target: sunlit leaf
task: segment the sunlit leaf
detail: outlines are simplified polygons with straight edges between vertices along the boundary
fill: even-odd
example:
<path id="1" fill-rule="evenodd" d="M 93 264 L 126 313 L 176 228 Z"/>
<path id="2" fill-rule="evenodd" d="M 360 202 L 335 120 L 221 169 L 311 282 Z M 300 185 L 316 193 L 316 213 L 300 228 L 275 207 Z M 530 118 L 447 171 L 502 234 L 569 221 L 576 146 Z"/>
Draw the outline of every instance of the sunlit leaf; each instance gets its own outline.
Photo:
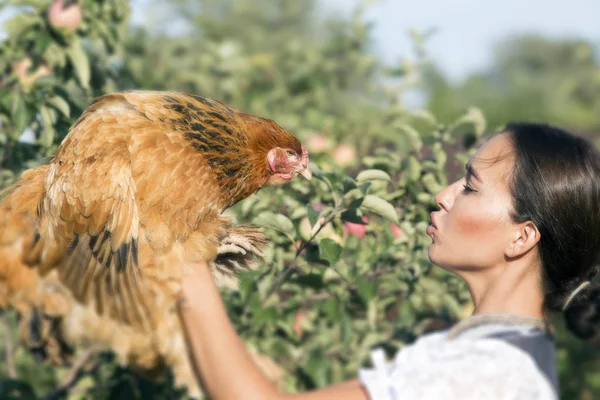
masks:
<path id="1" fill-rule="evenodd" d="M 53 126 L 52 120 L 52 116 L 50 110 L 45 106 L 41 106 L 39 111 L 43 129 L 39 138 L 39 143 L 44 147 L 48 147 L 52 144 L 55 134 L 55 130 Z"/>
<path id="2" fill-rule="evenodd" d="M 52 96 L 48 101 L 49 105 L 50 104 L 60 111 L 66 118 L 70 118 L 70 107 L 67 101 L 63 98 L 59 96 Z"/>
<path id="3" fill-rule="evenodd" d="M 308 216 L 311 227 L 315 225 L 319 217 L 320 213 L 319 211 L 315 210 L 311 204 L 308 204 L 306 207 L 307 216 Z"/>
<path id="4" fill-rule="evenodd" d="M 319 244 L 319 255 L 321 259 L 328 261 L 330 265 L 336 264 L 339 260 L 343 249 L 340 245 L 331 239 L 326 238 L 321 240 Z"/>
<path id="5" fill-rule="evenodd" d="M 292 221 L 287 217 L 281 214 L 277 214 L 270 212 L 264 212 L 255 218 L 253 222 L 257 225 L 262 227 L 269 228 L 288 234 L 290 234 L 293 232 L 294 228 Z"/>
<path id="6" fill-rule="evenodd" d="M 394 208 L 390 203 L 379 197 L 374 195 L 366 195 L 361 206 L 361 209 L 381 216 L 385 218 L 394 223 L 398 224 L 399 222 L 397 214 Z"/>
<path id="7" fill-rule="evenodd" d="M 457 120 L 454 124 L 455 127 L 465 124 L 471 124 L 473 127 L 475 133 L 478 137 L 485 133 L 486 127 L 487 125 L 485 117 L 480 109 L 475 107 L 469 107 L 466 113 Z"/>
<path id="8" fill-rule="evenodd" d="M 391 182 L 391 178 L 387 172 L 381 170 L 373 169 L 369 169 L 360 172 L 355 179 L 359 183 L 363 183 L 366 181 L 381 180 Z"/>
<path id="9" fill-rule="evenodd" d="M 82 87 L 86 89 L 89 88 L 91 70 L 88 58 L 83 49 L 81 42 L 78 40 L 72 40 L 71 45 L 67 48 L 66 52 L 69 59 L 75 71 L 77 77 Z"/>

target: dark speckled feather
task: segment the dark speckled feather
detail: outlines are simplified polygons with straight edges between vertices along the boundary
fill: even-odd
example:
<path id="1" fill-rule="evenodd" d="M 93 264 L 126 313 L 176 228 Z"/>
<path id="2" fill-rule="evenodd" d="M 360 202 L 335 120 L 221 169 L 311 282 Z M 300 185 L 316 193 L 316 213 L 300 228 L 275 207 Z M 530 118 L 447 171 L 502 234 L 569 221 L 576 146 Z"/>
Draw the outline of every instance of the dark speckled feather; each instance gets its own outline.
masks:
<path id="1" fill-rule="evenodd" d="M 190 141 L 191 145 L 205 156 L 223 191 L 223 196 L 228 199 L 228 207 L 253 193 L 265 184 L 269 174 L 266 158 L 267 152 L 274 147 L 292 148 L 301 154 L 301 144 L 294 136 L 288 133 L 271 120 L 248 115 L 217 101 L 198 96 L 177 94 L 164 96 L 164 107 L 175 112 L 174 116 L 164 121 L 172 129 L 183 133 L 184 137 Z"/>

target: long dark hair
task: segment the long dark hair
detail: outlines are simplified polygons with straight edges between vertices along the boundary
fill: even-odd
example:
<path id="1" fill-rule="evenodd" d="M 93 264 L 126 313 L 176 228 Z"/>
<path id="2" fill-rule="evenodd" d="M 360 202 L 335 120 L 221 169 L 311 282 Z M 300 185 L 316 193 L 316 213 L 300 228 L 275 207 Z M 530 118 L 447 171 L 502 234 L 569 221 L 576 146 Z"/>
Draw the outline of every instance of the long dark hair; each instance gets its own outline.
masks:
<path id="1" fill-rule="evenodd" d="M 542 266 L 542 281 L 544 296 L 544 309 L 546 313 L 562 311 L 570 295 L 586 281 L 593 283 L 584 287 L 573 297 L 564 313 L 567 326 L 574 334 L 583 339 L 597 339 L 600 328 L 600 284 L 592 282 L 600 270 L 600 152 L 588 141 L 551 126 L 531 123 L 512 123 L 507 125 L 504 131 L 512 141 L 515 152 L 515 167 L 512 173 L 510 188 L 513 200 L 512 219 L 516 222 L 532 221 L 540 232 L 539 252 Z"/>

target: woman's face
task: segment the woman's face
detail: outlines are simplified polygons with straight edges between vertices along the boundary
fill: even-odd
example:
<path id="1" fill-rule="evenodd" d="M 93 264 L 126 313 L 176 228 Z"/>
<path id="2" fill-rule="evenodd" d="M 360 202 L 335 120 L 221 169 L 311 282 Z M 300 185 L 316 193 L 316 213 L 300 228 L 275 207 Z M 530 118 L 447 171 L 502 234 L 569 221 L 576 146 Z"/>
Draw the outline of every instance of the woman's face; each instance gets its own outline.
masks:
<path id="1" fill-rule="evenodd" d="M 515 230 L 509 214 L 511 205 L 511 198 L 508 186 L 508 181 L 513 164 L 512 145 L 509 138 L 503 134 L 499 134 L 486 141 L 469 162 L 465 177 L 445 188 L 435 198 L 440 210 L 432 213 L 432 224 L 427 229 L 427 233 L 432 237 L 433 241 L 429 249 L 429 257 L 432 263 L 453 272 L 464 272 L 491 268 L 504 262 L 504 252 L 514 238 Z"/>

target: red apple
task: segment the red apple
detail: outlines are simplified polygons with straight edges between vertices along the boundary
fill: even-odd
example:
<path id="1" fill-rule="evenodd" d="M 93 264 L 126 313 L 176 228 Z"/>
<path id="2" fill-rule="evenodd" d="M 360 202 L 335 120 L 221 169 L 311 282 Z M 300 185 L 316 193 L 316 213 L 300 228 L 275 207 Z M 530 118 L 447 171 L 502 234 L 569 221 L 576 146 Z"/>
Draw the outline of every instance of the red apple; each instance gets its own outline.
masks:
<path id="1" fill-rule="evenodd" d="M 61 28 L 73 32 L 78 28 L 82 20 L 82 12 L 80 4 L 73 4 L 65 5 L 63 0 L 55 0 L 47 10 L 47 17 L 52 27 L 57 28 Z"/>
<path id="2" fill-rule="evenodd" d="M 23 59 L 16 61 L 12 63 L 12 68 L 14 72 L 17 76 L 20 82 L 23 86 L 28 87 L 32 85 L 37 79 L 41 77 L 50 75 L 52 71 L 47 65 L 40 65 L 33 73 L 29 74 L 29 70 L 33 64 L 30 58 L 27 57 Z"/>
<path id="3" fill-rule="evenodd" d="M 394 238 L 397 239 L 402 237 L 403 236 L 403 232 L 401 228 L 398 225 L 391 223 L 389 225 L 390 232 L 391 231 Z"/>
<path id="4" fill-rule="evenodd" d="M 342 167 L 346 167 L 350 165 L 355 161 L 357 156 L 356 151 L 353 146 L 346 144 L 340 144 L 334 148 L 333 153 L 333 158 L 336 163 Z"/>
<path id="5" fill-rule="evenodd" d="M 40 65 L 32 75 L 30 75 L 31 79 L 34 81 L 41 77 L 48 76 L 50 75 L 52 71 L 50 67 L 49 66 L 44 64 L 45 65 Z"/>
<path id="6" fill-rule="evenodd" d="M 314 202 L 316 203 L 312 203 L 311 206 L 315 211 L 320 212 L 324 209 L 324 207 L 323 203 L 319 202 Z"/>
<path id="7" fill-rule="evenodd" d="M 28 75 L 29 68 L 31 67 L 32 63 L 32 62 L 30 58 L 24 58 L 24 59 L 16 61 L 12 63 L 12 69 L 18 77 L 20 81 Z"/>
<path id="8" fill-rule="evenodd" d="M 295 313 L 293 328 L 294 332 L 299 336 L 303 336 L 302 320 L 303 320 L 305 316 L 305 312 L 303 311 L 299 311 Z"/>
<path id="9" fill-rule="evenodd" d="M 348 222 L 344 222 L 343 231 L 348 235 L 352 235 L 358 238 L 358 239 L 362 239 L 366 234 L 367 230 L 367 225 L 368 219 L 363 215 L 362 220 L 366 225 L 356 223 Z"/>
<path id="10" fill-rule="evenodd" d="M 308 149 L 313 152 L 325 152 L 329 147 L 329 141 L 324 135 L 320 134 L 313 134 L 307 138 L 306 143 Z"/>

